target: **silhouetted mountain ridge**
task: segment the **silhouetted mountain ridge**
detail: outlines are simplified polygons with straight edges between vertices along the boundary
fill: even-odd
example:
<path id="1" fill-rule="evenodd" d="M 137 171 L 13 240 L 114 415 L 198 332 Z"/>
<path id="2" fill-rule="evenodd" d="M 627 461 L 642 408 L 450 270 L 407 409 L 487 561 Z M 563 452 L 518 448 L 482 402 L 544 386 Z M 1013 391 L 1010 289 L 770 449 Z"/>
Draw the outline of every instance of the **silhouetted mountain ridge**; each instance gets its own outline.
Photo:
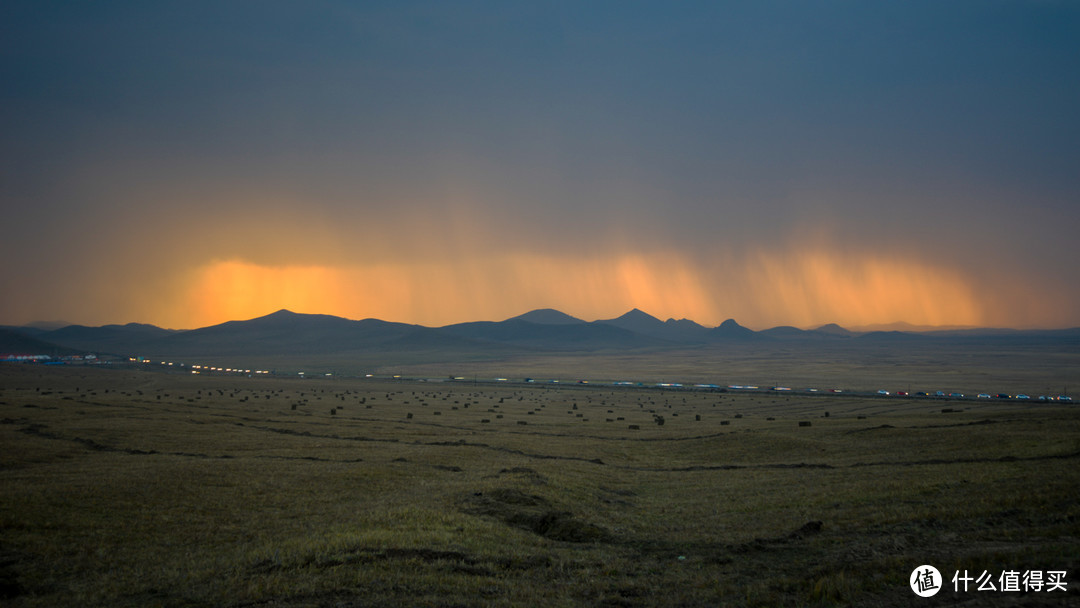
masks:
<path id="1" fill-rule="evenodd" d="M 740 325 L 733 319 L 728 319 L 708 332 L 711 340 L 736 340 L 743 341 L 756 339 L 760 337 L 758 333 Z"/>
<path id="2" fill-rule="evenodd" d="M 332 315 L 295 313 L 285 309 L 249 320 L 236 320 L 192 330 L 170 330 L 139 323 L 93 327 L 74 325 L 48 331 L 31 328 L 6 328 L 6 342 L 11 348 L 69 349 L 122 356 L 185 357 L 216 355 L 268 355 L 301 356 L 350 353 L 387 353 L 429 351 L 472 356 L 507 356 L 517 353 L 568 352 L 715 347 L 738 344 L 801 343 L 843 344 L 849 340 L 870 344 L 915 343 L 949 340 L 982 344 L 1057 341 L 1080 346 L 1080 327 L 1066 330 L 1036 330 L 970 329 L 929 332 L 880 331 L 856 333 L 834 324 L 806 330 L 784 325 L 757 332 L 729 319 L 712 329 L 687 319 L 663 321 L 636 308 L 616 318 L 587 322 L 554 309 L 538 309 L 501 321 L 480 321 L 432 327 L 374 319 L 352 320 Z"/>
<path id="3" fill-rule="evenodd" d="M 662 345 L 662 342 L 648 336 L 621 328 L 597 323 L 562 324 L 535 323 L 516 318 L 500 322 L 472 322 L 441 327 L 440 331 L 471 339 L 535 349 L 554 350 L 591 350 L 636 349 Z"/>
<path id="4" fill-rule="evenodd" d="M 546 308 L 548 309 L 537 309 L 507 320 L 519 320 L 537 324 L 559 325 L 572 324 L 582 324 L 586 323 L 585 321 L 554 309 Z"/>
<path id="5" fill-rule="evenodd" d="M 705 342 L 708 329 L 688 319 L 661 321 L 657 318 L 636 308 L 620 316 L 613 319 L 594 321 L 595 324 L 614 326 L 622 329 L 669 342 L 694 343 Z"/>
<path id="6" fill-rule="evenodd" d="M 150 351 L 175 356 L 195 356 L 209 353 L 225 355 L 258 353 L 263 354 L 296 355 L 330 354 L 390 347 L 396 343 L 398 347 L 425 347 L 428 342 L 445 348 L 450 346 L 467 347 L 461 340 L 448 340 L 438 330 L 417 325 L 370 319 L 356 321 L 330 315 L 294 313 L 285 309 L 266 316 L 244 321 L 230 321 L 217 325 L 177 333 L 146 345 Z"/>
<path id="7" fill-rule="evenodd" d="M 89 352 L 119 353 L 142 349 L 148 344 L 167 337 L 178 332 L 146 324 L 131 323 L 123 325 L 114 324 L 97 327 L 73 325 L 50 331 L 43 332 L 37 336 L 43 340 L 76 349 Z"/>
<path id="8" fill-rule="evenodd" d="M 0 355 L 37 355 L 62 356 L 80 354 L 84 351 L 48 342 L 21 332 L 16 328 L 2 327 L 0 331 Z"/>

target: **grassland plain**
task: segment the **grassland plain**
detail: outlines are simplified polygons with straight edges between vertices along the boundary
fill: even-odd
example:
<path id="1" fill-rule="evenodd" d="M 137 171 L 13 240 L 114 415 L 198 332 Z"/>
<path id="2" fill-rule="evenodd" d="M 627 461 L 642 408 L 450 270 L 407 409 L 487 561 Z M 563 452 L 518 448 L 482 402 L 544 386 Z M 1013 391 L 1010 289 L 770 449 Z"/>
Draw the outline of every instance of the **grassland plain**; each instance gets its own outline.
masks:
<path id="1" fill-rule="evenodd" d="M 1080 605 L 1080 410 L 1064 405 L 664 391 L 642 388 L 513 386 L 371 380 L 216 377 L 75 367 L 3 365 L 0 379 L 0 602 L 14 606 L 781 606 L 1034 605 Z M 934 564 L 944 575 L 1065 570 L 1068 591 L 953 593 L 951 581 L 936 597 L 922 601 L 909 590 L 907 577 L 919 564 Z"/>
<path id="2" fill-rule="evenodd" d="M 574 370 L 591 379 L 694 383 L 776 385 L 799 387 L 838 387 L 863 391 L 890 390 L 962 392 L 969 395 L 983 392 L 1040 395 L 1058 395 L 1068 387 L 1080 387 L 1080 344 L 1002 343 L 983 344 L 916 341 L 882 342 L 849 340 L 839 344 L 826 343 L 810 344 L 760 341 L 659 351 L 636 351 L 517 355 L 492 360 L 456 359 L 451 362 L 380 364 L 375 361 L 368 371 L 411 376 L 522 377 L 575 379 Z M 343 362 L 329 358 L 321 362 L 329 371 L 348 368 Z M 234 362 L 219 362 L 231 367 Z"/>
<path id="3" fill-rule="evenodd" d="M 846 340 L 838 342 L 756 341 L 657 349 L 578 352 L 508 351 L 497 349 L 465 353 L 437 351 L 326 354 L 298 357 L 294 355 L 204 357 L 196 361 L 153 355 L 153 360 L 183 361 L 218 367 L 276 370 L 280 372 L 361 376 L 368 373 L 414 377 L 519 378 L 614 381 L 773 385 L 828 388 L 835 387 L 862 391 L 891 390 L 960 392 L 965 394 L 992 393 L 1058 395 L 1080 385 L 1080 341 L 960 341 L 919 339 L 886 341 Z"/>

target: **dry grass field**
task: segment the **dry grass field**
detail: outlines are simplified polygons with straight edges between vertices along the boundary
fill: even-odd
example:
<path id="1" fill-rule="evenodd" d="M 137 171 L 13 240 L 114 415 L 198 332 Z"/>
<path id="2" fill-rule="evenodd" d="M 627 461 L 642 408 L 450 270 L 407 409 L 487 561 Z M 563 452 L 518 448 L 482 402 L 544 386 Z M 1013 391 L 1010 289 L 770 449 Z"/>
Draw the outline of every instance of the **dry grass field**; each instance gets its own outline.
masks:
<path id="1" fill-rule="evenodd" d="M 927 401 L 828 396 L 714 393 L 602 386 L 492 385 L 377 380 L 217 377 L 81 367 L 4 365 L 0 367 L 0 604 L 15 606 L 736 606 L 1079 605 L 1080 597 L 1080 408 L 1062 404 Z M 921 600 L 908 589 L 908 576 L 920 564 L 933 564 L 949 579 L 954 571 L 1067 570 L 1068 592 L 953 592 L 951 582 L 935 599 Z"/>
<path id="2" fill-rule="evenodd" d="M 983 392 L 1040 395 L 1056 395 L 1080 385 L 1080 344 L 1017 344 L 995 343 L 984 345 L 941 342 L 882 343 L 851 341 L 835 344 L 769 343 L 764 341 L 649 352 L 566 353 L 556 356 L 545 354 L 505 357 L 489 361 L 456 359 L 453 363 L 372 364 L 366 371 L 412 376 L 523 377 L 576 379 L 569 370 L 576 370 L 591 379 L 700 383 L 831 388 L 836 387 L 863 391 L 890 390 L 961 392 L 974 395 Z M 322 362 L 327 372 L 347 368 L 344 362 L 328 359 Z"/>
<path id="3" fill-rule="evenodd" d="M 165 359 L 223 367 L 275 370 L 283 374 L 305 371 L 311 374 L 362 376 L 368 373 L 414 377 L 520 378 L 647 382 L 671 382 L 831 388 L 835 387 L 862 391 L 891 390 L 960 392 L 973 395 L 982 392 L 1055 396 L 1080 386 L 1080 343 L 1061 340 L 1040 342 L 919 340 L 903 341 L 844 340 L 839 342 L 757 341 L 647 350 L 607 350 L 584 352 L 506 351 L 494 345 L 491 350 L 466 353 L 436 351 L 328 354 L 299 357 L 292 355 L 231 357 L 175 358 L 153 355 L 154 360 Z"/>

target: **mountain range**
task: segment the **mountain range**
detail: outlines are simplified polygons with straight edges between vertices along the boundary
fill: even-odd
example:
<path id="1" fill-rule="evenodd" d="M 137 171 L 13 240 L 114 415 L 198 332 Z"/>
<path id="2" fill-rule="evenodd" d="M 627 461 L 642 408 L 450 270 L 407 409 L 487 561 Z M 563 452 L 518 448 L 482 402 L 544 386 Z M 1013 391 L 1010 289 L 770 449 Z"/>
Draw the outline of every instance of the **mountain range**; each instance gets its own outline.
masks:
<path id="1" fill-rule="evenodd" d="M 730 319 L 713 328 L 685 319 L 661 320 L 636 308 L 616 318 L 588 322 L 552 309 L 538 309 L 500 322 L 480 321 L 433 327 L 371 319 L 351 320 L 331 315 L 301 314 L 283 310 L 255 319 L 234 321 L 192 330 L 173 330 L 137 323 L 91 327 L 74 325 L 53 329 L 38 326 L 0 327 L 0 354 L 41 354 L 60 355 L 87 352 L 120 356 L 175 357 L 250 355 L 302 357 L 351 353 L 401 353 L 434 352 L 480 356 L 554 352 L 638 351 L 741 344 L 828 344 L 927 341 L 1049 341 L 1080 345 L 1080 328 L 1057 330 L 1009 330 L 977 329 L 920 332 L 908 331 L 855 332 L 831 323 L 809 331 L 785 325 L 755 332 Z"/>

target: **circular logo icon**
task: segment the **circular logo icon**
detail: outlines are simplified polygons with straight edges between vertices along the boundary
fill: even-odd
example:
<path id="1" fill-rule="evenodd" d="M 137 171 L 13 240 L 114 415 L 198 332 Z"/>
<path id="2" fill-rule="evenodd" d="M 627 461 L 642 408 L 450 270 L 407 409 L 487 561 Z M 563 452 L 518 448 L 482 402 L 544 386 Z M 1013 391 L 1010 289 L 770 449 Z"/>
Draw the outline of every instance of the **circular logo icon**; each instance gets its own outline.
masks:
<path id="1" fill-rule="evenodd" d="M 941 574 L 935 567 L 928 565 L 921 565 L 914 570 L 909 578 L 909 583 L 912 590 L 915 594 L 921 597 L 929 597 L 933 596 L 939 592 L 943 584 L 943 580 Z"/>

